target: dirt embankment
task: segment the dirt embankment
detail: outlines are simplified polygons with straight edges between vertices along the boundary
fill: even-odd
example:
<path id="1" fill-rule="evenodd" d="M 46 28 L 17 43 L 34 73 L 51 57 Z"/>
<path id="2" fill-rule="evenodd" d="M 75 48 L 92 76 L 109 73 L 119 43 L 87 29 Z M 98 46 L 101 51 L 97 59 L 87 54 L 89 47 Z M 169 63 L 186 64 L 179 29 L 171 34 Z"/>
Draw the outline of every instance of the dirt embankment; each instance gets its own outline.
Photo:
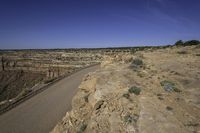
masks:
<path id="1" fill-rule="evenodd" d="M 196 133 L 200 132 L 200 69 L 200 48 L 197 46 L 188 46 L 186 47 L 176 47 L 154 50 L 148 50 L 137 52 L 132 55 L 116 55 L 112 57 L 106 57 L 100 69 L 85 76 L 79 88 L 80 89 L 73 99 L 71 111 L 66 113 L 66 115 L 60 123 L 54 128 L 53 133 L 62 133 L 66 132 L 71 133 L 79 132 L 92 133 L 100 132 L 109 133 L 122 133 L 126 132 L 133 133 L 147 133 L 151 132 L 156 133 L 167 133 L 171 132 L 176 133 Z"/>

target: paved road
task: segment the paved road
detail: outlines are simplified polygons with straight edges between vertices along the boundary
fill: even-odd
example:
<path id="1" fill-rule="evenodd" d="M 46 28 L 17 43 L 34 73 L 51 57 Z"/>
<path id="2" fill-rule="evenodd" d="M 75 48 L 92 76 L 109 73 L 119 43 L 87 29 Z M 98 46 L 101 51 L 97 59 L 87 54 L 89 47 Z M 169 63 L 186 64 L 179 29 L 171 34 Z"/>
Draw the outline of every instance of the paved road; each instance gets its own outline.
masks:
<path id="1" fill-rule="evenodd" d="M 0 133 L 47 133 L 52 130 L 57 123 L 64 117 L 65 113 L 71 109 L 71 101 L 73 96 L 74 96 L 78 89 L 78 87 L 82 80 L 83 76 L 89 72 L 96 70 L 99 66 L 94 66 L 82 70 L 68 77 L 67 77 L 51 86 L 47 89 L 37 95 L 26 101 L 21 104 L 15 108 L 11 110 L 0 116 Z"/>

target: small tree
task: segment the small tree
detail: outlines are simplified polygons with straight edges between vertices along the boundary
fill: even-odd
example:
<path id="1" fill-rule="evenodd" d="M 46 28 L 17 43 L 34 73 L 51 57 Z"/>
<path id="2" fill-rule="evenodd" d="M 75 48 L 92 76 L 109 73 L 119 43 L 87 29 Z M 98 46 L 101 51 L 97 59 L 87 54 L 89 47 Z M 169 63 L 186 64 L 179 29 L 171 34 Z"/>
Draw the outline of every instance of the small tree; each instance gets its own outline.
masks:
<path id="1" fill-rule="evenodd" d="M 191 41 L 186 41 L 184 44 L 184 46 L 199 45 L 200 43 L 200 41 L 196 40 L 189 40 Z"/>
<path id="2" fill-rule="evenodd" d="M 174 45 L 178 46 L 182 46 L 184 44 L 182 40 L 178 40 L 180 41 L 177 41 Z"/>

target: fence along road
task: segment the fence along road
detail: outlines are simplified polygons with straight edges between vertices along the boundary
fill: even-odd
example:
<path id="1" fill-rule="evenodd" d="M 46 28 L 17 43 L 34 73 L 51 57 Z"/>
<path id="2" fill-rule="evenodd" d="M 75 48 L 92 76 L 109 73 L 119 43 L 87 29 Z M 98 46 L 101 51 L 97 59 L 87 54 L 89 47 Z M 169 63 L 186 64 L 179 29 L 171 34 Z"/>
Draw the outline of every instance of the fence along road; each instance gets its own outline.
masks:
<path id="1" fill-rule="evenodd" d="M 73 97 L 78 90 L 78 87 L 80 84 L 84 75 L 90 72 L 94 71 L 100 67 L 97 65 L 95 66 L 89 67 L 75 73 L 70 76 L 63 79 L 57 82 L 51 86 L 47 89 L 33 97 L 22 103 L 16 107 L 9 111 L 1 115 L 0 116 L 0 133 L 47 133 L 52 130 L 57 123 L 64 117 L 65 113 L 71 109 L 71 102 Z"/>

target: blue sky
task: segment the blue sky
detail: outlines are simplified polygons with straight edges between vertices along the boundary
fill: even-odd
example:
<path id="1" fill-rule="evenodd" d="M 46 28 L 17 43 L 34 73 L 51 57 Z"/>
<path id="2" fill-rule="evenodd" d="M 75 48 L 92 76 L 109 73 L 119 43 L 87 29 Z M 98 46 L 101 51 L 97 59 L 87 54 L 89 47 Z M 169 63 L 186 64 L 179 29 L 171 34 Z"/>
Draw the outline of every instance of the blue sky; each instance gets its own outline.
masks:
<path id="1" fill-rule="evenodd" d="M 130 46 L 153 45 L 171 44 L 180 39 L 185 40 L 196 39 L 200 40 L 200 17 L 199 13 L 200 5 L 200 0 L 0 0 L 0 49 L 43 48 L 68 48 L 101 47 Z"/>

